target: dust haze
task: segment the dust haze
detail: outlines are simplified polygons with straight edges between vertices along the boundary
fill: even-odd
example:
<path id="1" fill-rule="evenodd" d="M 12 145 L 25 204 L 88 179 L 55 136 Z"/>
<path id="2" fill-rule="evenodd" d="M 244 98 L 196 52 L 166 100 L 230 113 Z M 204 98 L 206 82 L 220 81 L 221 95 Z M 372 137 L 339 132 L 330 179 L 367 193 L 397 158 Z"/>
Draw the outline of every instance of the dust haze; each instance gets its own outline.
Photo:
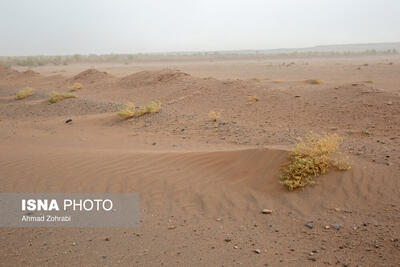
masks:
<path id="1" fill-rule="evenodd" d="M 127 53 L 138 53 L 184 51 L 202 51 L 289 48 L 307 47 L 319 45 L 366 43 L 399 42 L 400 36 L 400 18 L 398 14 L 400 3 L 394 0 L 374 1 L 357 0 L 353 1 L 340 0 L 334 1 L 307 0 L 301 1 L 286 0 L 278 1 L 263 1 L 259 0 L 241 1 L 237 0 L 199 1 L 129 1 L 85 0 L 58 1 L 46 0 L 37 1 L 21 0 L 17 1 L 3 0 L 0 4 L 0 56 L 46 55 Z"/>

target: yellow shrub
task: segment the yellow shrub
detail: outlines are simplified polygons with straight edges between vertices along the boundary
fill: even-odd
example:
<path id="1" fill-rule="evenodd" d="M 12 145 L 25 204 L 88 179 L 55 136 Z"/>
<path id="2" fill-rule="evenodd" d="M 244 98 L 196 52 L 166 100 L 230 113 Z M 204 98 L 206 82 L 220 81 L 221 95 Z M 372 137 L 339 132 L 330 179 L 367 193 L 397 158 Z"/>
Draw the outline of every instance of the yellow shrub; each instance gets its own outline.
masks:
<path id="1" fill-rule="evenodd" d="M 257 97 L 253 96 L 248 96 L 248 104 L 252 104 L 256 103 L 259 99 Z"/>
<path id="2" fill-rule="evenodd" d="M 125 108 L 120 110 L 117 114 L 123 119 L 126 119 L 134 117 L 138 117 L 142 116 L 146 114 L 153 114 L 158 112 L 161 108 L 161 102 L 156 102 L 152 101 L 152 102 L 144 106 L 143 106 L 136 110 L 135 109 L 134 105 L 132 103 L 128 103 Z"/>
<path id="3" fill-rule="evenodd" d="M 158 112 L 161 108 L 161 102 L 156 102 L 152 101 L 152 102 L 144 106 L 139 108 L 136 112 L 136 116 L 139 117 L 146 114 L 153 114 Z"/>
<path id="4" fill-rule="evenodd" d="M 50 103 L 56 103 L 65 99 L 70 98 L 76 98 L 76 95 L 71 93 L 67 93 L 61 94 L 63 93 L 52 92 L 52 94 L 49 100 Z"/>
<path id="5" fill-rule="evenodd" d="M 307 80 L 304 82 L 311 84 L 318 85 L 316 84 L 320 84 L 323 82 L 319 79 L 309 79 L 311 80 Z"/>
<path id="6" fill-rule="evenodd" d="M 289 162 L 283 169 L 283 173 L 281 176 L 282 183 L 290 190 L 303 187 L 309 184 L 314 184 L 313 178 L 314 178 L 329 171 L 330 166 L 335 167 L 340 170 L 346 170 L 350 168 L 349 164 L 347 162 L 347 158 L 339 151 L 339 147 L 342 140 L 337 134 L 327 135 L 329 134 L 319 135 L 311 133 L 304 138 L 299 138 L 293 149 L 290 151 Z"/>
<path id="7" fill-rule="evenodd" d="M 132 118 L 135 114 L 135 107 L 133 103 L 128 102 L 125 107 L 126 108 L 121 109 L 117 114 L 120 118 L 125 119 Z"/>
<path id="8" fill-rule="evenodd" d="M 146 110 L 146 113 L 153 114 L 158 112 L 161 108 L 161 104 L 160 100 L 159 102 L 150 101 L 152 102 L 150 103 L 145 106 Z"/>
<path id="9" fill-rule="evenodd" d="M 17 99 L 23 99 L 27 97 L 32 95 L 33 93 L 33 88 L 29 87 L 27 87 L 22 90 L 20 90 L 17 94 Z"/>
<path id="10" fill-rule="evenodd" d="M 208 114 L 208 115 L 210 119 L 210 120 L 215 121 L 217 121 L 220 117 L 220 113 L 214 111 L 210 111 Z"/>
<path id="11" fill-rule="evenodd" d="M 79 90 L 83 88 L 83 85 L 81 83 L 77 82 L 78 83 L 74 83 L 70 88 L 70 91 L 75 91 Z"/>
<path id="12" fill-rule="evenodd" d="M 139 108 L 136 112 L 136 116 L 138 117 L 142 116 L 147 113 L 147 111 L 146 106 L 141 106 L 143 107 L 139 107 Z"/>

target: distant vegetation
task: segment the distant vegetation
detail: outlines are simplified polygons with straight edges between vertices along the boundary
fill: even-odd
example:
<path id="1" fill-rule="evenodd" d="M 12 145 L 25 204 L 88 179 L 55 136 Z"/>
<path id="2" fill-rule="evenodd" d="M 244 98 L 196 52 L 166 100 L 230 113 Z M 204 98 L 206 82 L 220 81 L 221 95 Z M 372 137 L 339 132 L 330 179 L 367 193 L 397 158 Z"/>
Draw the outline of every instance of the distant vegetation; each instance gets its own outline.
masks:
<path id="1" fill-rule="evenodd" d="M 209 117 L 211 121 L 217 121 L 220 117 L 220 113 L 215 111 L 210 111 L 208 114 Z"/>
<path id="2" fill-rule="evenodd" d="M 307 80 L 304 82 L 311 84 L 318 85 L 316 84 L 320 84 L 323 82 L 319 79 L 309 79 L 311 80 Z"/>
<path id="3" fill-rule="evenodd" d="M 342 140 L 337 134 L 325 135 L 319 135 L 311 133 L 304 138 L 299 138 L 293 149 L 290 151 L 289 162 L 284 168 L 281 177 L 281 183 L 291 190 L 304 187 L 310 184 L 314 184 L 314 178 L 329 171 L 330 167 L 334 167 L 340 170 L 346 170 L 350 168 L 346 158 L 340 151 L 340 145 Z"/>
<path id="4" fill-rule="evenodd" d="M 76 98 L 76 95 L 71 93 L 62 93 L 52 92 L 52 94 L 49 100 L 49 101 L 51 104 L 56 103 L 68 98 Z"/>
<path id="5" fill-rule="evenodd" d="M 74 83 L 70 88 L 70 91 L 75 91 L 79 90 L 83 88 L 83 85 L 81 83 L 77 82 L 78 83 Z"/>
<path id="6" fill-rule="evenodd" d="M 34 90 L 30 87 L 27 87 L 21 90 L 17 93 L 17 99 L 23 99 L 28 97 L 32 95 Z"/>
<path id="7" fill-rule="evenodd" d="M 371 132 L 367 129 L 363 129 L 362 132 L 363 134 L 367 135 L 371 135 Z"/>
<path id="8" fill-rule="evenodd" d="M 228 51 L 190 52 L 186 53 L 182 52 L 171 53 L 133 54 L 107 54 L 99 55 L 95 54 L 83 55 L 77 54 L 73 55 L 51 56 L 42 56 L 44 55 L 32 56 L 0 57 L 0 64 L 8 66 L 23 66 L 32 67 L 48 65 L 67 65 L 73 63 L 87 62 L 91 63 L 112 62 L 117 62 L 127 64 L 134 62 L 150 61 L 177 60 L 181 61 L 190 60 L 196 60 L 223 59 L 227 60 L 244 59 L 258 59 L 289 58 L 327 57 L 359 56 L 368 55 L 394 55 L 399 53 L 396 49 L 378 50 L 371 49 L 359 51 L 350 50 L 346 51 L 318 51 L 318 49 L 313 52 L 311 48 L 307 50 L 301 49 L 297 51 L 295 49 L 259 50 Z"/>
<path id="9" fill-rule="evenodd" d="M 248 104 L 252 104 L 256 103 L 259 99 L 257 97 L 253 96 L 248 96 Z"/>

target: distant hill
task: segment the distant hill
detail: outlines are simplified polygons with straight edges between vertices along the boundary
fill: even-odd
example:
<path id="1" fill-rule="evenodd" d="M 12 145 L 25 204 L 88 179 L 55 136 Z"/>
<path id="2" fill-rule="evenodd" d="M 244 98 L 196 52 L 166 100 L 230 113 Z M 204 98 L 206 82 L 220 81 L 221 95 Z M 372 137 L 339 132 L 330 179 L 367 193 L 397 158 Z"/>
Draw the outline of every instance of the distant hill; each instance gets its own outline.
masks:
<path id="1" fill-rule="evenodd" d="M 218 52 L 218 53 L 235 54 L 252 54 L 256 53 L 267 54 L 280 54 L 291 53 L 320 52 L 336 52 L 340 53 L 347 52 L 353 53 L 358 52 L 372 51 L 381 52 L 395 49 L 398 52 L 400 52 L 400 42 L 394 42 L 392 43 L 376 43 L 350 44 L 328 45 L 324 45 L 302 48 L 284 48 L 276 49 L 254 50 L 235 50 Z"/>

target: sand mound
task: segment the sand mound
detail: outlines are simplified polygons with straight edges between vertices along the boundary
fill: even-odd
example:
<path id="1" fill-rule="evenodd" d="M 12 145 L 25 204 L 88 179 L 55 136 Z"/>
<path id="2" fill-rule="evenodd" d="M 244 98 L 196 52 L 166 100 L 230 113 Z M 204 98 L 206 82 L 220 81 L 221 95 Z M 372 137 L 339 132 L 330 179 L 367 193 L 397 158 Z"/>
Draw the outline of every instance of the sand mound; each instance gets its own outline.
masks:
<path id="1" fill-rule="evenodd" d="M 76 75 L 70 79 L 68 80 L 75 82 L 81 82 L 85 84 L 89 83 L 93 83 L 103 81 L 107 79 L 113 78 L 114 77 L 110 74 L 106 72 L 102 72 L 95 69 L 88 69 Z"/>
<path id="2" fill-rule="evenodd" d="M 10 68 L 6 66 L 0 64 L 0 76 L 1 78 L 6 77 L 12 74 L 18 73 L 17 71 Z"/>
<path id="3" fill-rule="evenodd" d="M 32 78 L 36 78 L 41 76 L 40 74 L 31 70 L 27 70 L 23 72 L 20 72 L 16 70 L 14 70 L 8 67 L 0 65 L 0 79 L 5 80 L 24 80 Z"/>
<path id="4" fill-rule="evenodd" d="M 22 78 L 26 78 L 39 77 L 40 75 L 40 74 L 31 70 L 27 70 L 25 71 L 20 73 L 20 77 Z"/>
<path id="5" fill-rule="evenodd" d="M 181 71 L 177 70 L 167 69 L 163 69 L 158 71 L 144 71 L 132 74 L 121 78 L 120 83 L 121 85 L 130 87 L 141 86 L 153 85 L 161 83 L 165 83 L 169 82 L 180 81 L 186 78 L 190 77 L 190 75 Z"/>

